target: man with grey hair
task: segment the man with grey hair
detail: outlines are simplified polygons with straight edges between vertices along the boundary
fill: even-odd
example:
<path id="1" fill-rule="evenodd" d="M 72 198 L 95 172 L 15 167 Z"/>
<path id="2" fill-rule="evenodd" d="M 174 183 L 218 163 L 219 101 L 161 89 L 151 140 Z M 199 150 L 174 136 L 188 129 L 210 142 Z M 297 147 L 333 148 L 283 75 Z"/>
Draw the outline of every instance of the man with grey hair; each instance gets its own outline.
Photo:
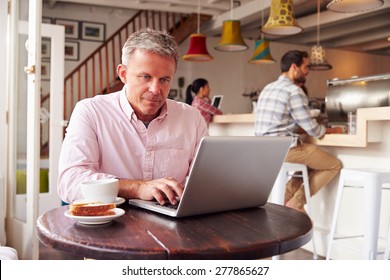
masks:
<path id="1" fill-rule="evenodd" d="M 182 195 L 184 183 L 201 138 L 208 134 L 207 125 L 198 110 L 184 103 L 167 99 L 176 70 L 179 55 L 177 45 L 173 37 L 167 33 L 146 28 L 138 31 L 129 36 L 122 50 L 122 63 L 116 67 L 120 80 L 125 84 L 121 91 L 82 100 L 77 103 L 72 114 L 62 147 L 59 164 L 58 192 L 62 200 L 69 203 L 81 198 L 80 183 L 87 180 L 109 178 L 119 178 L 120 189 L 119 196 L 126 199 L 137 198 L 148 200 L 156 200 L 163 205 L 167 199 L 173 204 L 177 203 L 176 199 Z"/>

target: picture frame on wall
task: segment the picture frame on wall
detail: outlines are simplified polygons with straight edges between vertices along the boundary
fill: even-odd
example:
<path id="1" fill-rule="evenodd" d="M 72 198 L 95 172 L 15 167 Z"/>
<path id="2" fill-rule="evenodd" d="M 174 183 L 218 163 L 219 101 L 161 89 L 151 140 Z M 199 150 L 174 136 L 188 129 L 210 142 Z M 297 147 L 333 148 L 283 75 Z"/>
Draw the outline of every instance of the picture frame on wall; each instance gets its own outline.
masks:
<path id="1" fill-rule="evenodd" d="M 74 20 L 70 20 L 66 19 L 56 18 L 55 20 L 55 24 L 59 25 L 63 25 L 65 28 L 65 38 L 68 39 L 78 39 L 79 35 L 79 22 Z"/>
<path id="2" fill-rule="evenodd" d="M 91 22 L 81 22 L 81 28 L 80 35 L 81 33 L 80 39 L 90 41 L 103 42 L 105 39 L 105 23 Z"/>
<path id="3" fill-rule="evenodd" d="M 78 61 L 79 59 L 79 52 L 80 48 L 79 46 L 79 42 L 73 41 L 65 41 L 65 60 L 74 61 Z"/>
<path id="4" fill-rule="evenodd" d="M 41 58 L 44 60 L 48 60 L 50 59 L 51 47 L 51 41 L 49 40 L 43 39 L 41 42 Z"/>
<path id="5" fill-rule="evenodd" d="M 50 62 L 41 62 L 41 80 L 45 81 L 49 81 L 50 79 Z"/>

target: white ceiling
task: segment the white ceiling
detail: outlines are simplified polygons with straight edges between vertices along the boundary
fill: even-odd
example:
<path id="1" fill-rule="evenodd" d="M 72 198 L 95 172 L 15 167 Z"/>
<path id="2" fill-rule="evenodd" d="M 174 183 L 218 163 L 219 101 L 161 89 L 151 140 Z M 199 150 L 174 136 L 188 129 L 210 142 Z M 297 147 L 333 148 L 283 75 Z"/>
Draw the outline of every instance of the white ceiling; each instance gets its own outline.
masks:
<path id="1" fill-rule="evenodd" d="M 387 39 L 390 35 L 390 0 L 384 0 L 384 5 L 374 11 L 358 13 L 337 13 L 327 10 L 326 5 L 332 0 L 320 0 L 321 9 L 320 18 L 320 44 L 326 48 L 340 48 L 390 56 L 390 43 Z M 260 29 L 262 21 L 265 23 L 268 17 L 271 0 L 247 0 L 233 1 L 233 12 L 231 8 L 231 0 L 200 0 L 200 13 L 214 16 L 212 20 L 201 27 L 201 33 L 210 36 L 220 36 L 222 22 L 229 19 L 240 20 L 243 37 L 255 39 L 260 36 Z M 138 10 L 154 10 L 184 13 L 197 13 L 198 0 L 66 0 L 62 1 L 46 0 L 49 5 L 55 5 L 59 2 L 69 2 L 90 5 L 97 5 Z M 313 45 L 317 43 L 317 0 L 294 0 L 295 10 L 295 18 L 304 30 L 300 33 L 286 37 L 265 37 L 270 40 L 296 44 Z"/>

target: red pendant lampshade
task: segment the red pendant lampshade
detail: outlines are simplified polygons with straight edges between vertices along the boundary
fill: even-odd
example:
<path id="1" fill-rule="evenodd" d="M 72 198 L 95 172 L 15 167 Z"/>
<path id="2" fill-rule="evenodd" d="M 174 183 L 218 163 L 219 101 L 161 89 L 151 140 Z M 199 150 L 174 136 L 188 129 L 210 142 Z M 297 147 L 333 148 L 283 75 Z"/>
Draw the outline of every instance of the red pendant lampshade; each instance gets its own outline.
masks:
<path id="1" fill-rule="evenodd" d="M 208 53 L 206 43 L 206 36 L 202 34 L 196 33 L 198 34 L 192 34 L 190 37 L 190 44 L 189 49 L 186 55 L 183 56 L 183 60 L 188 61 L 209 61 L 213 59 L 213 57 Z"/>

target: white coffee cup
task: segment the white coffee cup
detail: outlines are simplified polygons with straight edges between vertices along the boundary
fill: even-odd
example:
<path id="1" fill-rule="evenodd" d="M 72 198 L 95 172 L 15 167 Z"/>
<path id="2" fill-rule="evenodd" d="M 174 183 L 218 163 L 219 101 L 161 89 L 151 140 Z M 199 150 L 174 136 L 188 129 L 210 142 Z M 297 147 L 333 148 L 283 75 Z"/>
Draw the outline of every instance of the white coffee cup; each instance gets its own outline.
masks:
<path id="1" fill-rule="evenodd" d="M 80 188 L 84 199 L 88 201 L 97 201 L 105 203 L 115 203 L 119 190 L 119 180 L 115 178 L 110 179 L 103 179 L 91 180 L 82 182 Z"/>
<path id="2" fill-rule="evenodd" d="M 310 112 L 311 117 L 314 117 L 315 118 L 319 116 L 321 112 L 320 109 L 311 109 Z"/>

